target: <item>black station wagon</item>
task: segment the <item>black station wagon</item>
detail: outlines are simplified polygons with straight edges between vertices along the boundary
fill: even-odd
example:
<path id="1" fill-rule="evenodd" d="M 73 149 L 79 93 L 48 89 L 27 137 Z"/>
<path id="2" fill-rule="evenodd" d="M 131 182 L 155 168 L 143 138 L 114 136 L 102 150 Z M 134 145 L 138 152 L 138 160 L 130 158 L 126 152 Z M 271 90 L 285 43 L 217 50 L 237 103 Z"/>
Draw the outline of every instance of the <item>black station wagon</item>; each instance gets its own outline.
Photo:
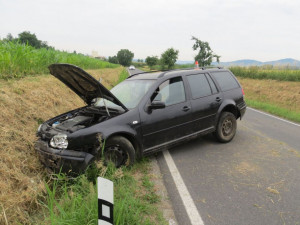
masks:
<path id="1" fill-rule="evenodd" d="M 65 113 L 49 120 L 40 125 L 37 132 L 38 139 L 35 146 L 40 159 L 45 166 L 55 171 L 61 169 L 65 172 L 73 171 L 77 173 L 83 170 L 94 160 L 103 156 L 106 160 L 110 160 L 117 166 L 133 164 L 137 158 L 171 147 L 186 140 L 213 132 L 220 142 L 229 142 L 235 136 L 238 118 L 242 118 L 246 110 L 243 89 L 233 74 L 228 69 L 216 68 L 210 69 L 200 68 L 135 74 L 130 76 L 109 91 L 93 77 L 78 67 L 67 64 L 54 64 L 49 66 L 50 73 L 70 88 L 86 102 L 87 106 Z"/>

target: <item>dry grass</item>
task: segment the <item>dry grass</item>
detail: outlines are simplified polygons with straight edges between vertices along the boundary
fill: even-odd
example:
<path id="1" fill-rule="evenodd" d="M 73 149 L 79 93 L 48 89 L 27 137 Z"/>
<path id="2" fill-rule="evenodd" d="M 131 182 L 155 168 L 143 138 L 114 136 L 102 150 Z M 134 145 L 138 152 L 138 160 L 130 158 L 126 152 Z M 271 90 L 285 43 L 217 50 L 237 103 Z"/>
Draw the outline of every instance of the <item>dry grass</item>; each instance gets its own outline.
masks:
<path id="1" fill-rule="evenodd" d="M 34 148 L 35 133 L 39 123 L 57 115 L 84 105 L 83 101 L 60 81 L 49 75 L 34 77 L 28 77 L 20 80 L 0 81 L 0 107 L 1 111 L 0 116 L 0 193 L 0 224 L 28 224 L 32 223 L 30 217 L 40 206 L 39 200 L 43 200 L 45 195 L 44 178 L 45 171 L 38 160 Z M 90 71 L 98 80 L 101 75 L 105 87 L 110 87 L 116 83 L 123 68 L 105 69 Z"/>
<path id="2" fill-rule="evenodd" d="M 273 80 L 259 80 L 244 78 L 238 78 L 245 91 L 246 98 L 256 100 L 263 102 L 267 102 L 292 111 L 300 112 L 300 82 L 277 81 Z"/>

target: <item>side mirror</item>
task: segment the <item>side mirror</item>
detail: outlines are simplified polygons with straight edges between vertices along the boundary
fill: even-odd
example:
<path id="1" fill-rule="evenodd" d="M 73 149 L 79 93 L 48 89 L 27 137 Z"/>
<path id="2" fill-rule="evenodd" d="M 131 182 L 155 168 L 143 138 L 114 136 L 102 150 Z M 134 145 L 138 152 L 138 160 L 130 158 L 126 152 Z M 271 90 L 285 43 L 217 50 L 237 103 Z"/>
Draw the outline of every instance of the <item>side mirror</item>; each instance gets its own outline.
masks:
<path id="1" fill-rule="evenodd" d="M 159 101 L 154 101 L 148 106 L 148 110 L 159 109 L 165 108 L 165 102 Z"/>

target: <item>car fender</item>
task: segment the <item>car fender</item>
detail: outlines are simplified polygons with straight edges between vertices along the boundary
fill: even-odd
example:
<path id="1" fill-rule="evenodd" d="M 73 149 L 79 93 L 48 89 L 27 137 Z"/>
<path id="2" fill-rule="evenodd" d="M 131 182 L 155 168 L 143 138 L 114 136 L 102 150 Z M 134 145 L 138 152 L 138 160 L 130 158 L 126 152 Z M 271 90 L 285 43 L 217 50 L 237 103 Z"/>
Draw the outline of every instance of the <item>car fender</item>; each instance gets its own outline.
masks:
<path id="1" fill-rule="evenodd" d="M 141 141 L 142 139 L 136 130 L 129 126 L 113 126 L 115 127 L 110 127 L 110 129 L 105 129 L 102 133 L 104 141 L 114 136 L 122 136 L 129 140 L 132 144 L 136 151 L 137 158 L 142 156 L 142 143 Z"/>
<path id="2" fill-rule="evenodd" d="M 224 110 L 226 108 L 231 108 L 235 110 L 238 110 L 236 106 L 236 104 L 233 100 L 229 99 L 225 99 L 227 100 L 224 100 L 220 106 L 216 115 L 215 123 L 215 127 L 217 125 L 221 114 Z"/>

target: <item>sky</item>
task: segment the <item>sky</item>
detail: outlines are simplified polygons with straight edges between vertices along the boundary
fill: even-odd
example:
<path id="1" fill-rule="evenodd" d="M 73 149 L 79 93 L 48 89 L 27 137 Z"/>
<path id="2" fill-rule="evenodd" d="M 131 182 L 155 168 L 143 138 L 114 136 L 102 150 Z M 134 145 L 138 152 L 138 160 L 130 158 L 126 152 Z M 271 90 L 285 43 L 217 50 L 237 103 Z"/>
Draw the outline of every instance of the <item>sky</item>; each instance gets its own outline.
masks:
<path id="1" fill-rule="evenodd" d="M 268 61 L 289 58 L 300 60 L 300 0 L 277 1 L 271 0 L 175 0 L 80 0 L 0 0 L 0 38 L 5 38 L 9 32 L 15 37 L 23 31 L 29 31 L 36 34 L 37 38 L 60 50 L 75 51 L 86 54 L 90 54 L 96 50 L 100 56 L 115 56 L 120 49 L 128 49 L 133 52 L 135 59 L 144 59 L 148 56 L 159 56 L 166 50 L 172 47 L 179 50 L 179 60 L 192 61 L 197 52 L 192 49 L 193 42 L 190 37 L 194 36 L 203 41 L 208 41 L 214 53 L 220 55 L 223 62 L 244 59 L 252 59 L 262 61 Z"/>

